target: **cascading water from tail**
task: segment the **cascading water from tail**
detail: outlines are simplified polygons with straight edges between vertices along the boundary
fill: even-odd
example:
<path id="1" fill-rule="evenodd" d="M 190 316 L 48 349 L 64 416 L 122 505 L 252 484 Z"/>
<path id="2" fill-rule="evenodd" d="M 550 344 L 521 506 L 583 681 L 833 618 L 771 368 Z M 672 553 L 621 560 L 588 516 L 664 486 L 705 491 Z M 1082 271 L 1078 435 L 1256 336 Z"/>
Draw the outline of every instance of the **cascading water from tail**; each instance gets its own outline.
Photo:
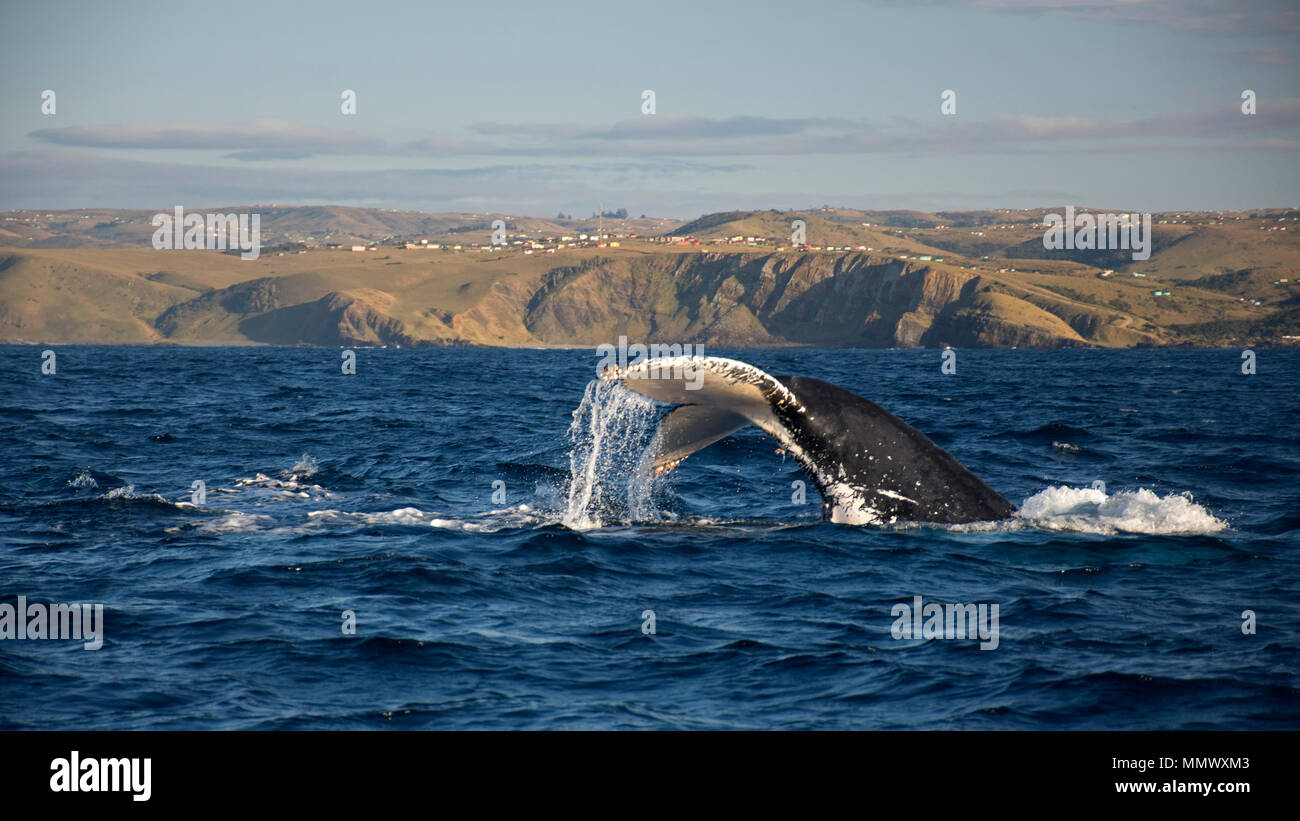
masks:
<path id="1" fill-rule="evenodd" d="M 582 530 L 600 527 L 612 516 L 634 522 L 653 518 L 655 513 L 652 497 L 651 445 L 659 417 L 654 402 L 613 383 L 595 380 L 588 384 L 581 404 L 574 412 L 569 434 L 572 445 L 570 456 L 570 481 L 566 508 L 561 522 L 570 528 Z"/>

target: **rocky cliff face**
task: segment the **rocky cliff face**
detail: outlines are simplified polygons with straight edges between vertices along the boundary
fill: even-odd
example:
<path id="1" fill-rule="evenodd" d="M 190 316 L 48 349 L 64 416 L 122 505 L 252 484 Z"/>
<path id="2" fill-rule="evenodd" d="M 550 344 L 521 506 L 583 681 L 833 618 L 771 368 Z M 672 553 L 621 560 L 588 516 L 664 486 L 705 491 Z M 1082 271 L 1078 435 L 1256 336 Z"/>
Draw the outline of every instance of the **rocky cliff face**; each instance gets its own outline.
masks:
<path id="1" fill-rule="evenodd" d="M 278 309 L 246 318 L 239 324 L 239 329 L 251 339 L 272 344 L 308 344 L 329 346 L 376 345 L 416 345 L 421 341 L 405 332 L 404 323 L 388 315 L 395 300 L 390 294 L 369 289 L 358 289 L 353 291 L 331 292 L 314 301 Z"/>
<path id="2" fill-rule="evenodd" d="M 456 313 L 364 286 L 334 291 L 291 305 L 276 278 L 255 279 L 205 293 L 164 311 L 153 324 L 165 338 L 180 341 L 248 340 L 272 344 L 357 345 L 551 345 L 596 346 L 626 336 L 632 341 L 669 344 L 696 343 L 716 348 L 799 345 L 860 347 L 1015 346 L 1054 347 L 1086 344 L 1114 330 L 1109 319 L 1077 311 L 1055 315 L 1056 304 L 1042 294 L 1022 299 L 967 269 L 860 253 L 649 253 L 589 257 L 530 276 L 508 275 L 493 281 L 479 300 Z"/>
<path id="3" fill-rule="evenodd" d="M 825 346 L 904 347 L 947 344 L 1004 346 L 1027 345 L 1052 347 L 1087 343 L 1062 319 L 1009 295 L 981 296 L 979 276 L 959 270 L 863 254 L 713 254 L 647 255 L 633 259 L 593 259 L 583 267 L 552 270 L 528 298 L 520 323 L 531 341 L 547 344 L 598 345 L 624 335 L 639 341 L 673 343 L 696 342 L 720 348 L 801 344 Z M 508 325 L 518 341 L 524 341 L 511 321 L 524 295 L 502 290 L 457 319 L 457 331 L 482 338 Z"/>
<path id="4" fill-rule="evenodd" d="M 255 280 L 211 292 L 168 309 L 155 321 L 155 327 L 169 339 L 190 341 L 239 337 L 268 344 L 357 345 L 415 345 L 432 343 L 407 333 L 403 322 L 390 315 L 396 300 L 389 294 L 371 288 L 329 292 L 314 301 L 283 306 L 277 282 L 268 278 Z"/>

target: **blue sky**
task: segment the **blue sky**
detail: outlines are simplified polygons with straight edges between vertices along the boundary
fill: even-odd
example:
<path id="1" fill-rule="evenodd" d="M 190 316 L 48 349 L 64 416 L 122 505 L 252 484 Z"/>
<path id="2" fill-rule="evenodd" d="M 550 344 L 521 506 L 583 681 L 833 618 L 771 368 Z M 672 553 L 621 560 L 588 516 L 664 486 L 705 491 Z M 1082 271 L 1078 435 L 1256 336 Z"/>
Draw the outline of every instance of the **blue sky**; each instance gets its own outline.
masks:
<path id="1" fill-rule="evenodd" d="M 599 202 L 637 214 L 688 218 L 716 209 L 833 206 L 938 210 L 1081 204 L 1137 211 L 1292 206 L 1300 202 L 1300 4 L 1270 0 L 997 0 L 591 3 L 298 3 L 216 4 L 56 2 L 4 2 L 0 78 L 0 208 L 154 208 L 316 203 L 443 211 L 589 215 Z M 1242 90 L 1257 93 L 1257 115 L 1241 114 Z M 357 94 L 356 115 L 340 113 L 343 90 Z M 956 114 L 942 115 L 940 94 L 956 92 Z M 655 91 L 656 113 L 642 114 L 642 91 Z M 41 113 L 45 89 L 56 92 L 54 115 Z"/>

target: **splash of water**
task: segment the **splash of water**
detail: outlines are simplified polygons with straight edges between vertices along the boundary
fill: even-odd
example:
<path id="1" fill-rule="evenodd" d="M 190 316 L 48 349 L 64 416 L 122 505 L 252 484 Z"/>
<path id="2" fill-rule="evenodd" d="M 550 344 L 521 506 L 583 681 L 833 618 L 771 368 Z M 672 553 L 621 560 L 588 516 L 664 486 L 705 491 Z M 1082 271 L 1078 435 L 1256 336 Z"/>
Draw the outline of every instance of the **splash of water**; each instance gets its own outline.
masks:
<path id="1" fill-rule="evenodd" d="M 89 468 L 83 470 L 80 474 L 73 479 L 68 481 L 68 486 L 79 489 L 94 489 L 98 488 L 98 484 L 91 474 Z"/>
<path id="2" fill-rule="evenodd" d="M 1189 534 L 1214 534 L 1229 526 L 1193 500 L 1189 494 L 1169 494 L 1162 497 L 1145 488 L 1108 494 L 1098 489 L 1062 486 L 1047 488 L 1024 501 L 1016 517 L 1038 528 L 1088 533 Z"/>
<path id="3" fill-rule="evenodd" d="M 299 478 L 303 479 L 308 478 L 315 474 L 318 470 L 318 464 L 316 459 L 309 455 L 304 453 L 291 469 L 290 472 L 294 478 Z"/>
<path id="4" fill-rule="evenodd" d="M 644 520 L 654 517 L 654 507 L 652 499 L 653 475 L 647 468 L 651 460 L 650 444 L 656 427 L 657 414 L 654 402 L 616 384 L 595 380 L 588 384 L 582 402 L 574 412 L 568 435 L 572 443 L 568 496 L 562 523 L 568 527 L 580 530 L 601 527 L 623 504 L 628 520 Z"/>

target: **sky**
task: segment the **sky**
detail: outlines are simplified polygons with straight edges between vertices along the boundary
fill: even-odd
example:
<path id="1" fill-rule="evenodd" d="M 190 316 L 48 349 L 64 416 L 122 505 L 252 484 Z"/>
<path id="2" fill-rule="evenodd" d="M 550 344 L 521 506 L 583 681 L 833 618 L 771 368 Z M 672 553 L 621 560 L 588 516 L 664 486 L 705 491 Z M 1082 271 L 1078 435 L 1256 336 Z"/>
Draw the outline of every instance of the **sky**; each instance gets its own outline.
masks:
<path id="1" fill-rule="evenodd" d="M 1202 210 L 1297 206 L 1300 194 L 1300 2 L 1272 0 L 877 0 L 582 2 L 276 2 L 203 4 L 2 0 L 0 15 L 0 209 L 230 207 L 246 205 L 331 204 L 442 212 L 588 216 L 599 208 L 683 219 L 721 210 L 831 206 L 932 211 L 1083 205 L 1119 211 Z M 1246 90 L 1253 91 L 1255 114 L 1242 113 Z M 355 93 L 355 113 L 344 113 L 344 91 Z"/>

